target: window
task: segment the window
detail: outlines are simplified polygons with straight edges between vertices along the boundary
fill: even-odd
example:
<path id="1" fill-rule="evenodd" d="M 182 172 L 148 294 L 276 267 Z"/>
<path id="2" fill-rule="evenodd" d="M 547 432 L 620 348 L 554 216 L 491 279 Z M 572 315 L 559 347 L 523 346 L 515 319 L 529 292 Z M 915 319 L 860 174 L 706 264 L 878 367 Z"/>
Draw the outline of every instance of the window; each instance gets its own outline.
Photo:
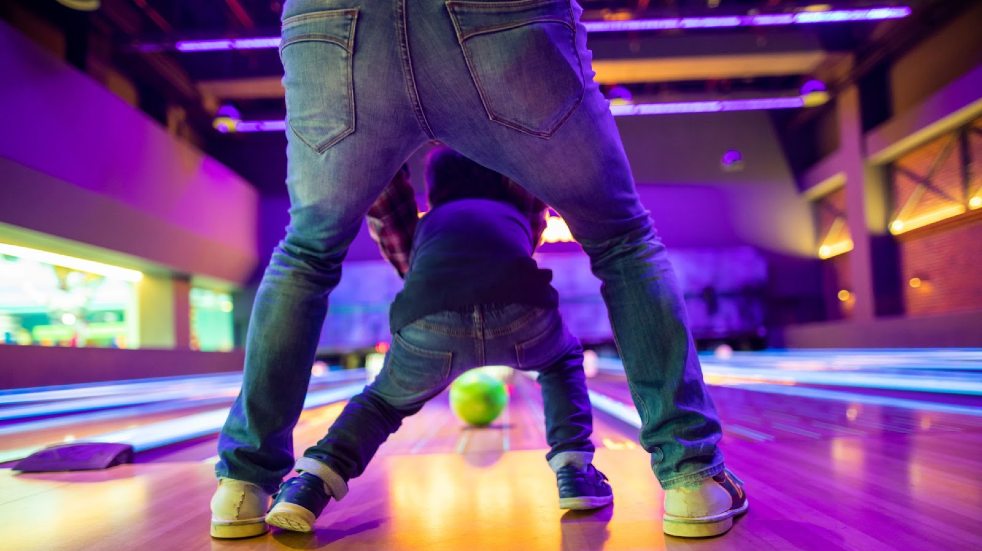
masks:
<path id="1" fill-rule="evenodd" d="M 0 343 L 15 345 L 133 348 L 138 347 L 135 283 L 143 278 L 140 272 L 78 258 L 55 254 L 44 251 L 0 243 Z"/>
<path id="2" fill-rule="evenodd" d="M 193 349 L 204 351 L 230 351 L 234 346 L 233 321 L 233 304 L 231 294 L 198 287 L 190 289 L 191 345 Z"/>

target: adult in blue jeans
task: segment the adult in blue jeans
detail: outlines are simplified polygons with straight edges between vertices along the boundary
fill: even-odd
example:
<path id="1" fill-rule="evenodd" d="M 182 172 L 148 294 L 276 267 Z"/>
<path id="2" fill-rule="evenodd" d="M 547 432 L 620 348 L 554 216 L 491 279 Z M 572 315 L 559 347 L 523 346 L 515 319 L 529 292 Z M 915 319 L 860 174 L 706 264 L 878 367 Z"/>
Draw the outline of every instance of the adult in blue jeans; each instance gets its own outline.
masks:
<path id="1" fill-rule="evenodd" d="M 642 420 L 640 441 L 665 492 L 664 531 L 679 536 L 709 536 L 725 532 L 747 504 L 740 482 L 725 469 L 718 443 L 722 429 L 707 390 L 686 320 L 684 304 L 665 251 L 639 198 L 608 104 L 595 83 L 579 6 L 572 0 L 469 1 L 450 0 L 289 0 L 284 4 L 280 52 L 285 71 L 288 171 L 291 221 L 268 266 L 258 290 L 247 337 L 244 384 L 220 436 L 219 487 L 212 501 L 214 527 L 256 524 L 269 497 L 293 466 L 292 430 L 300 414 L 329 295 L 341 278 L 341 263 L 366 211 L 410 155 L 425 142 L 435 139 L 517 182 L 557 210 L 590 258 L 592 271 L 599 278 L 633 399 Z"/>
<path id="2" fill-rule="evenodd" d="M 302 473 L 282 484 L 266 520 L 271 525 L 307 533 L 331 497 L 344 498 L 349 480 L 360 475 L 385 439 L 465 370 L 484 365 L 507 365 L 539 372 L 549 452 L 545 457 L 557 476 L 560 508 L 584 510 L 610 505 L 613 495 L 604 475 L 593 467 L 592 417 L 583 368 L 581 343 L 566 329 L 558 310 L 557 294 L 550 284 L 551 271 L 539 269 L 531 256 L 544 228 L 545 205 L 508 180 L 449 149 L 437 149 L 428 157 L 426 174 L 430 211 L 419 221 L 414 192 L 403 170 L 369 210 L 370 225 L 383 253 L 406 280 L 390 311 L 392 345 L 377 379 L 349 402 L 323 439 L 305 451 L 294 467 Z"/>

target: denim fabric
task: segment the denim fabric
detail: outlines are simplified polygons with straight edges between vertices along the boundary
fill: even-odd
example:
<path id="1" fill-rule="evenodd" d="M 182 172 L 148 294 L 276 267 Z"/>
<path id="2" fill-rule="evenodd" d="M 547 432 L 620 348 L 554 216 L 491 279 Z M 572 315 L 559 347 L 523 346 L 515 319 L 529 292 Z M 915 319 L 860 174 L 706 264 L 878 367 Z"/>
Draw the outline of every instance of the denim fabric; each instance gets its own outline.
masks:
<path id="1" fill-rule="evenodd" d="M 360 475 L 384 440 L 399 428 L 403 419 L 418 412 L 427 401 L 441 392 L 458 376 L 469 369 L 484 365 L 508 365 L 523 370 L 537 371 L 543 399 L 546 434 L 550 449 L 545 458 L 551 462 L 557 456 L 593 455 L 594 447 L 590 440 L 592 429 L 592 414 L 582 365 L 583 355 L 579 341 L 567 331 L 557 310 L 520 305 L 481 306 L 429 315 L 404 327 L 394 335 L 392 347 L 376 380 L 350 401 L 322 440 L 305 451 L 304 457 L 314 459 L 327 466 L 345 481 Z"/>
<path id="2" fill-rule="evenodd" d="M 265 273 L 256 297 L 247 339 L 244 385 L 221 435 L 218 474 L 273 488 L 293 465 L 291 431 L 300 413 L 329 295 L 341 276 L 341 263 L 368 207 L 407 158 L 425 142 L 435 138 L 474 160 L 513 179 L 560 212 L 590 258 L 593 272 L 600 280 L 634 401 L 643 422 L 640 438 L 662 487 L 669 488 L 711 476 L 724 468 L 717 444 L 722 432 L 686 324 L 684 304 L 664 248 L 639 198 L 609 106 L 594 79 L 578 4 L 569 0 L 469 1 L 445 0 L 287 0 L 284 7 L 284 35 L 291 38 L 281 46 L 289 127 L 287 187 L 291 198 L 290 224 Z"/>

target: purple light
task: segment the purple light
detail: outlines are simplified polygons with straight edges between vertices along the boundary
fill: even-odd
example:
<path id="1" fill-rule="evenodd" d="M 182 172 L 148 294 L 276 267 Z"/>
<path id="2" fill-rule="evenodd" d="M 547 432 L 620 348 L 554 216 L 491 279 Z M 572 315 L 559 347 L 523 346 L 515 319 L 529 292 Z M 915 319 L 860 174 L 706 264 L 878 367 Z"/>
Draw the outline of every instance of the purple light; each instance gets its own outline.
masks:
<path id="1" fill-rule="evenodd" d="M 232 41 L 227 39 L 218 39 L 216 40 L 186 41 L 180 41 L 175 44 L 175 48 L 179 51 L 184 52 L 194 52 L 209 51 L 228 50 L 232 49 Z"/>
<path id="2" fill-rule="evenodd" d="M 240 121 L 236 124 L 235 131 L 247 133 L 256 132 L 261 132 L 284 131 L 286 127 L 285 121 L 281 120 L 258 120 L 256 121 Z"/>
<path id="3" fill-rule="evenodd" d="M 905 18 L 913 12 L 908 6 L 848 10 L 832 10 L 821 12 L 807 12 L 729 16 L 645 19 L 620 21 L 587 21 L 583 23 L 587 31 L 592 33 L 638 31 L 650 31 L 684 29 L 798 25 L 845 22 L 874 21 Z M 178 41 L 175 45 L 176 50 L 189 53 L 211 51 L 250 49 L 268 49 L 279 48 L 280 37 L 252 37 Z"/>
<path id="4" fill-rule="evenodd" d="M 770 98 L 679 102 L 640 104 L 610 105 L 610 110 L 614 116 L 628 116 L 703 113 L 800 108 L 804 106 L 804 101 L 799 97 Z M 287 125 L 284 120 L 255 120 L 253 121 L 238 121 L 234 128 L 236 133 L 245 133 L 284 131 Z"/>
<path id="5" fill-rule="evenodd" d="M 692 18 L 684 18 L 680 19 L 682 28 L 717 28 L 736 27 L 742 25 L 742 18 L 739 16 L 731 16 L 729 17 L 714 17 Z"/>
<path id="6" fill-rule="evenodd" d="M 208 51 L 237 50 L 254 49 L 274 49 L 279 47 L 280 41 L 280 37 L 249 37 L 251 38 L 198 40 L 192 41 L 178 41 L 175 45 L 176 50 L 190 53 Z"/>
<path id="7" fill-rule="evenodd" d="M 822 81 L 815 79 L 813 79 L 808 81 L 803 84 L 800 90 L 801 95 L 804 95 L 815 92 L 823 92 L 827 91 L 826 85 Z"/>
<path id="8" fill-rule="evenodd" d="M 776 26 L 844 22 L 873 21 L 908 17 L 912 11 L 909 6 L 896 7 L 850 10 L 833 10 L 822 12 L 802 12 L 790 14 L 769 14 L 722 17 L 702 17 L 663 19 L 649 19 L 618 21 L 595 21 L 583 22 L 588 32 L 615 32 L 661 30 L 696 28 L 718 28 L 756 26 Z"/>
<path id="9" fill-rule="evenodd" d="M 725 167 L 730 167 L 742 162 L 743 160 L 742 154 L 739 150 L 731 149 L 726 151 L 723 155 L 721 159 L 721 164 Z"/>
<path id="10" fill-rule="evenodd" d="M 611 105 L 610 110 L 614 116 L 631 116 L 721 112 L 799 108 L 804 107 L 804 102 L 801 97 L 780 97 L 774 98 L 677 102 L 638 104 Z M 238 121 L 235 126 L 235 133 L 245 133 L 283 131 L 287 128 L 284 120 L 255 120 L 253 121 Z"/>
<path id="11" fill-rule="evenodd" d="M 801 97 L 784 97 L 782 98 L 770 98 L 681 102 L 623 105 L 617 105 L 611 106 L 611 111 L 614 116 L 627 116 L 702 113 L 799 108 L 805 106 Z"/>
<path id="12" fill-rule="evenodd" d="M 281 41 L 280 37 L 258 37 L 256 38 L 246 38 L 236 39 L 232 41 L 232 49 L 254 49 L 277 48 L 279 47 Z"/>
<path id="13" fill-rule="evenodd" d="M 607 94 L 607 98 L 616 104 L 630 104 L 633 100 L 633 95 L 630 90 L 623 86 L 619 85 L 615 85 L 608 90 Z"/>
<path id="14" fill-rule="evenodd" d="M 780 26 L 793 25 L 795 20 L 795 14 L 766 14 L 764 15 L 758 15 L 750 16 L 751 26 Z"/>

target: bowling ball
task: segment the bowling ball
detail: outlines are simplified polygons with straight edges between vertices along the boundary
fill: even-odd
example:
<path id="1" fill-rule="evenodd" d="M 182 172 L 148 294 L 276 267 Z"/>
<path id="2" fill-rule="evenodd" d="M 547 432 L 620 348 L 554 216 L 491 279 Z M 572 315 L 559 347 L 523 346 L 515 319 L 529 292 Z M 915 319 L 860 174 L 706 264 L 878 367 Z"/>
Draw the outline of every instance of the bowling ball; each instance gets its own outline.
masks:
<path id="1" fill-rule="evenodd" d="M 497 418 L 507 405 L 508 397 L 504 383 L 490 374 L 479 369 L 475 369 L 467 372 L 460 376 L 451 384 L 449 397 L 451 409 L 459 419 L 473 426 L 487 426 Z"/>

